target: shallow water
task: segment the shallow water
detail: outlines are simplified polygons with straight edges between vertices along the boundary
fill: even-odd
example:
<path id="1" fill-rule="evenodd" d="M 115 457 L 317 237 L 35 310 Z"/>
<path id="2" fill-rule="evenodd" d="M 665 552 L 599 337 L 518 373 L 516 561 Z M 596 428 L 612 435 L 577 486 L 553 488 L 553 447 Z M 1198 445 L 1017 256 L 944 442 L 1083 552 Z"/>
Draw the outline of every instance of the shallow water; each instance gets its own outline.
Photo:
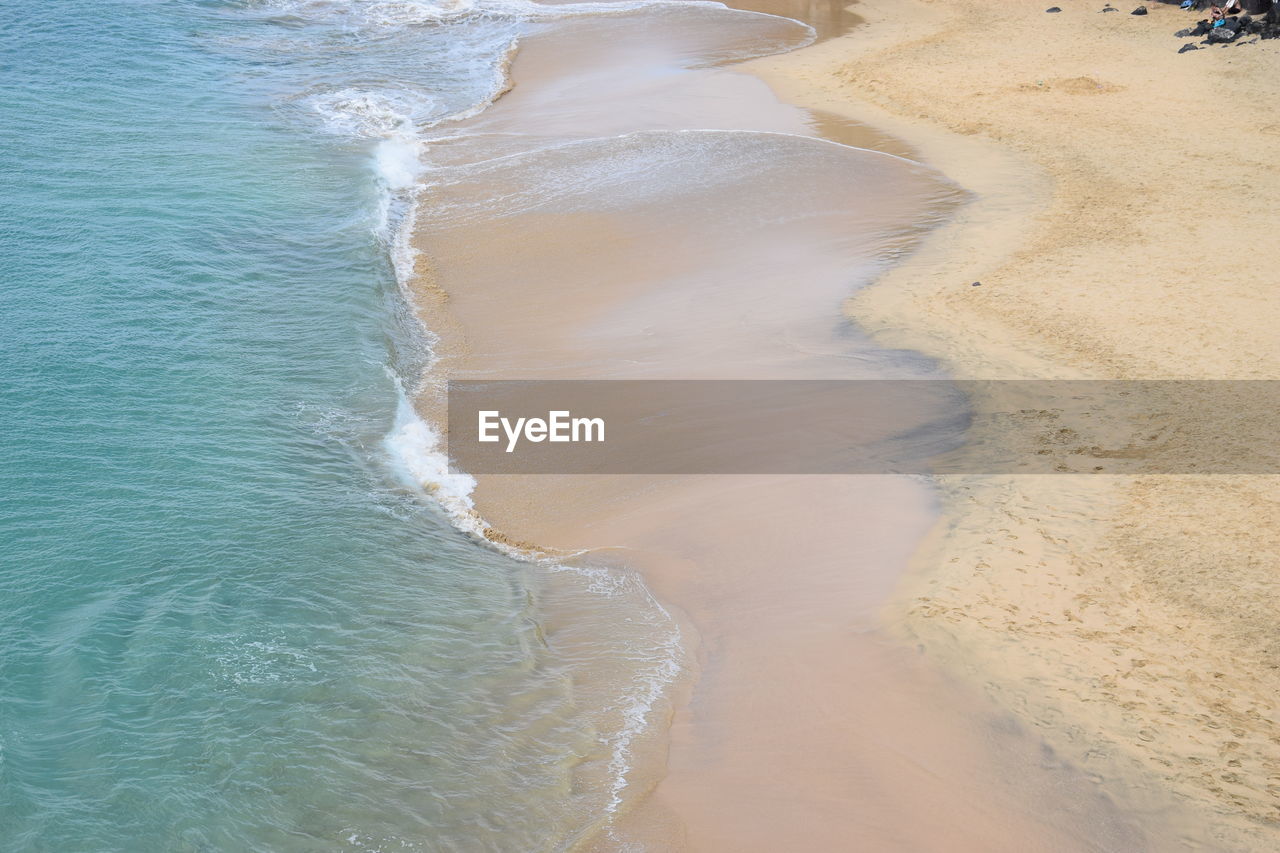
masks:
<path id="1" fill-rule="evenodd" d="M 492 98 L 523 13 L 447 14 L 428 4 L 355 3 L 73 2 L 7 6 L 0 106 L 4 369 L 0 474 L 0 831 L 9 850 L 450 850 L 555 848 L 585 830 L 626 793 L 627 726 L 638 726 L 675 663 L 672 625 L 630 575 L 575 572 L 513 560 L 459 532 L 406 469 L 425 460 L 397 453 L 407 419 L 399 377 L 416 375 L 428 354 L 394 277 L 395 224 L 408 210 L 394 191 L 415 179 L 418 127 Z M 577 613 L 572 626 L 547 620 L 549 611 Z"/>

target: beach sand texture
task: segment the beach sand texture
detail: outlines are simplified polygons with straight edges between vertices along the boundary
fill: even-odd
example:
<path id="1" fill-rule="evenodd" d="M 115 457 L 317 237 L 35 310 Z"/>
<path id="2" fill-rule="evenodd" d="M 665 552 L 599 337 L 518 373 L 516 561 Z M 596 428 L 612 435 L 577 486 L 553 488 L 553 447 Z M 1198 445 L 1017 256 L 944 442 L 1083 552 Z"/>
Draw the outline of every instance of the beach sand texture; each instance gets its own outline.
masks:
<path id="1" fill-rule="evenodd" d="M 781 103 L 759 79 L 731 68 L 707 67 L 702 55 L 744 35 L 785 43 L 792 36 L 773 19 L 708 19 L 665 10 L 647 18 L 597 18 L 540 30 L 524 40 L 513 64 L 511 93 L 431 149 L 436 164 L 419 223 L 418 303 L 439 339 L 437 373 L 464 378 L 789 378 L 912 375 L 931 368 L 916 357 L 876 347 L 840 314 L 852 288 L 914 249 L 931 225 L 954 213 L 961 197 L 932 171 L 897 159 L 835 146 L 815 135 L 902 147 L 865 127 Z M 590 849 L 782 850 L 893 849 L 1006 850 L 1167 849 L 1188 832 L 1166 802 L 1151 807 L 1157 819 L 1121 813 L 1087 778 L 981 693 L 956 683 L 881 631 L 879 615 L 934 514 L 929 490 L 905 478 L 481 476 L 474 497 L 494 539 L 590 553 L 584 559 L 634 566 L 679 620 L 697 670 L 671 709 L 670 724 L 628 777 L 632 790 L 652 792 Z M 418 407 L 432 415 L 430 394 Z"/>
<path id="2" fill-rule="evenodd" d="M 1176 32 L 1199 16 L 1156 4 L 1147 16 L 1100 12 L 1102 2 L 1061 2 L 1062 13 L 1044 14 L 1046 4 L 869 0 L 854 7 L 867 23 L 846 37 L 750 65 L 788 99 L 869 122 L 907 141 L 978 199 L 911 259 L 850 300 L 849 311 L 879 342 L 934 354 L 961 376 L 988 378 L 1280 378 L 1280 281 L 1268 256 L 1269 235 L 1280 220 L 1280 173 L 1272 163 L 1280 138 L 1280 43 L 1258 42 L 1178 54 Z M 1280 689 L 1275 624 L 1280 597 L 1280 483 L 1275 477 L 950 477 L 943 517 L 920 552 L 899 600 L 903 631 L 1033 725 L 1061 752 L 1098 780 L 1130 779 L 1116 797 L 1136 809 L 1145 793 L 1166 789 L 1207 814 L 1216 843 L 1230 849 L 1270 850 L 1280 846 L 1280 741 L 1276 702 Z"/>
<path id="3" fill-rule="evenodd" d="M 429 192 L 427 207 L 446 214 L 421 228 L 418 298 L 439 340 L 442 372 L 480 378 L 841 376 L 851 356 L 885 368 L 884 352 L 924 352 L 961 378 L 1269 378 L 1280 372 L 1280 318 L 1263 247 L 1277 212 L 1269 156 L 1280 130 L 1275 104 L 1277 46 L 1265 42 L 1179 54 L 1174 32 L 1195 17 L 1159 5 L 1142 18 L 1068 0 L 1055 16 L 1029 4 L 868 0 L 852 8 L 866 21 L 846 36 L 834 9 L 754 8 L 818 20 L 819 44 L 727 69 L 687 67 L 733 38 L 794 39 L 772 22 L 742 33 L 711 19 L 590 20 L 533 34 L 514 60 L 512 93 L 431 151 L 438 165 L 458 170 Z M 676 701 L 668 737 L 653 742 L 632 783 L 652 793 L 598 846 L 613 850 L 636 840 L 656 849 L 955 849 L 1064 850 L 1275 849 L 1280 764 L 1274 639 L 1277 485 L 1271 477 L 944 477 L 942 511 L 901 584 L 897 572 L 931 515 L 927 494 L 902 481 L 658 481 L 651 478 L 481 478 L 475 500 L 500 537 L 556 548 L 586 548 L 637 568 L 680 621 L 698 657 L 698 677 Z M 970 193 L 967 202 L 869 185 L 886 239 L 873 253 L 902 260 L 844 303 L 874 346 L 831 320 L 848 290 L 849 235 L 869 225 L 834 200 L 866 161 L 824 173 L 823 158 L 842 155 L 794 135 L 813 135 L 919 159 Z M 716 169 L 749 149 L 757 167 L 668 208 L 634 187 L 694 187 L 645 163 L 710 161 Z M 755 230 L 751 205 L 784 187 L 776 213 L 799 194 L 823 215 L 792 231 Z M 704 150 L 689 137 L 617 136 L 659 128 L 764 132 Z M 549 176 L 557 204 L 530 203 L 520 195 L 532 176 Z M 927 235 L 906 226 L 924 202 L 950 222 Z M 586 138 L 612 140 L 522 160 L 522 150 Z M 741 70 L 763 78 L 787 103 L 776 101 Z M 598 192 L 572 196 L 586 173 Z"/>

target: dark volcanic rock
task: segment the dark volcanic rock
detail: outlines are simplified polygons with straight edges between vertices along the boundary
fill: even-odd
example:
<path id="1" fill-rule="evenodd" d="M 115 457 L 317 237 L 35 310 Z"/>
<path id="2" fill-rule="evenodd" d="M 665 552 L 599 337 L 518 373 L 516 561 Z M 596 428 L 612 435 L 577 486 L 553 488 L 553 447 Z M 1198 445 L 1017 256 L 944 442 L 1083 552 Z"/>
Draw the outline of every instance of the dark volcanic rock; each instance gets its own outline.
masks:
<path id="1" fill-rule="evenodd" d="M 1148 13 L 1146 6 L 1139 6 L 1132 11 L 1130 15 L 1147 15 Z"/>
<path id="2" fill-rule="evenodd" d="M 1232 41 L 1236 35 L 1235 31 L 1226 26 L 1210 30 L 1207 40 L 1210 44 L 1226 43 Z"/>
<path id="3" fill-rule="evenodd" d="M 1178 38 L 1186 38 L 1196 34 L 1193 29 L 1189 28 L 1185 28 L 1176 32 L 1174 35 Z"/>
<path id="4" fill-rule="evenodd" d="M 1060 7 L 1055 6 L 1045 9 L 1046 13 L 1059 13 L 1062 11 Z"/>
<path id="5" fill-rule="evenodd" d="M 1178 51 L 1179 54 L 1185 53 L 1191 51 L 1199 50 L 1201 48 L 1195 44 L 1184 44 Z"/>

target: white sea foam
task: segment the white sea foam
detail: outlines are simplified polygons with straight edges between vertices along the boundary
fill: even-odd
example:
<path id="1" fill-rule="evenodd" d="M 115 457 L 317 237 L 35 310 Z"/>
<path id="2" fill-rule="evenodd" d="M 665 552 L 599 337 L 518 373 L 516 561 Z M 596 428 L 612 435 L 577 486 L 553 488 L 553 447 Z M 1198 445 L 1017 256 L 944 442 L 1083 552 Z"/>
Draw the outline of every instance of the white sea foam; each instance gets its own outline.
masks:
<path id="1" fill-rule="evenodd" d="M 321 117 L 326 130 L 331 133 L 372 142 L 371 159 L 379 190 L 379 198 L 372 225 L 376 237 L 388 248 L 397 280 L 405 286 L 413 274 L 416 252 L 410 239 L 417 216 L 417 196 L 423 171 L 426 147 L 414 115 L 430 115 L 435 103 L 427 96 L 401 92 L 392 93 L 344 88 L 310 95 L 305 101 L 314 113 Z"/>
<path id="2" fill-rule="evenodd" d="M 418 415 L 404 390 L 400 387 L 395 423 L 383 442 L 395 469 L 407 485 L 431 497 L 441 506 L 455 526 L 472 535 L 483 537 L 486 526 L 476 511 L 472 495 L 477 481 L 466 473 L 452 472 L 438 432 Z"/>
<path id="3" fill-rule="evenodd" d="M 684 651 L 681 633 L 670 613 L 645 589 L 644 593 L 650 604 L 660 614 L 669 630 L 658 646 L 656 654 L 650 653 L 633 681 L 633 688 L 628 694 L 621 709 L 623 725 L 610 739 L 611 757 L 609 764 L 612 781 L 609 802 L 606 807 L 607 814 L 614 815 L 624 802 L 624 795 L 629 784 L 636 741 L 653 727 L 652 716 L 664 700 L 683 670 Z"/>
<path id="4" fill-rule="evenodd" d="M 391 27 L 447 21 L 470 15 L 505 15 L 541 19 L 598 14 L 624 13 L 652 6 L 699 6 L 725 9 L 726 5 L 716 0 L 619 0 L 615 2 L 541 3 L 534 0 L 266 0 L 259 5 L 277 14 L 285 14 L 310 22 L 329 22 L 340 19 L 354 25 Z"/>
<path id="5" fill-rule="evenodd" d="M 426 95 L 412 95 L 406 92 L 394 93 L 366 91 L 350 87 L 317 93 L 306 98 L 306 102 L 324 121 L 326 128 L 333 132 L 369 139 L 389 138 L 406 135 L 413 135 L 411 126 L 413 113 L 429 112 L 434 102 Z"/>
<path id="6" fill-rule="evenodd" d="M 365 4 L 363 10 L 366 20 L 384 26 L 396 26 L 440 22 L 463 17 L 476 11 L 477 3 L 472 0 L 449 0 L 445 2 L 419 2 L 419 0 L 384 0 L 380 2 L 372 2 Z"/>
<path id="7" fill-rule="evenodd" d="M 604 738 L 610 754 L 608 762 L 611 781 L 604 813 L 614 816 L 625 801 L 637 741 L 653 728 L 653 715 L 667 698 L 672 685 L 683 673 L 685 656 L 682 634 L 674 618 L 632 571 L 573 565 L 488 538 L 488 526 L 476 509 L 472 495 L 477 481 L 467 473 L 451 471 L 439 433 L 416 413 L 406 393 L 400 388 L 395 423 L 384 442 L 395 469 L 406 484 L 435 500 L 456 527 L 514 558 L 539 564 L 550 572 L 571 574 L 583 580 L 585 589 L 593 595 L 619 599 L 622 604 L 637 609 L 627 620 L 636 624 L 653 645 L 628 656 L 635 671 L 611 712 L 617 715 L 621 725 Z"/>
<path id="8" fill-rule="evenodd" d="M 472 13 L 477 5 L 473 0 L 446 0 L 439 2 L 432 0 L 265 0 L 261 6 L 278 15 L 287 15 L 312 23 L 344 23 L 352 27 L 396 27 L 445 21 Z"/>

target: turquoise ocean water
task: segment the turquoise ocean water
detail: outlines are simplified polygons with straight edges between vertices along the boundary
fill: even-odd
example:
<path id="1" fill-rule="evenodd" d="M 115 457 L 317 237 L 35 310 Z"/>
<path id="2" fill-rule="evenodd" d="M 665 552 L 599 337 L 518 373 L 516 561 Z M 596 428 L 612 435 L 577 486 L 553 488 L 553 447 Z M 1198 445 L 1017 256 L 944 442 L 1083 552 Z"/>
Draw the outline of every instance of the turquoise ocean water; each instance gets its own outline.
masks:
<path id="1" fill-rule="evenodd" d="M 0 849 L 19 851 L 400 850 L 554 850 L 591 831 L 626 799 L 632 737 L 648 724 L 674 666 L 674 636 L 664 614 L 630 576 L 518 562 L 458 531 L 436 504 L 410 485 L 396 442 L 414 429 L 399 385 L 422 369 L 428 351 L 396 284 L 397 226 L 411 212 L 399 190 L 412 180 L 419 148 L 413 130 L 487 102 L 527 11 L 519 7 L 446 9 L 422 3 L 245 3 L 186 0 L 65 0 L 47 4 L 0 2 L 0 297 L 2 386 L 0 480 Z"/>

